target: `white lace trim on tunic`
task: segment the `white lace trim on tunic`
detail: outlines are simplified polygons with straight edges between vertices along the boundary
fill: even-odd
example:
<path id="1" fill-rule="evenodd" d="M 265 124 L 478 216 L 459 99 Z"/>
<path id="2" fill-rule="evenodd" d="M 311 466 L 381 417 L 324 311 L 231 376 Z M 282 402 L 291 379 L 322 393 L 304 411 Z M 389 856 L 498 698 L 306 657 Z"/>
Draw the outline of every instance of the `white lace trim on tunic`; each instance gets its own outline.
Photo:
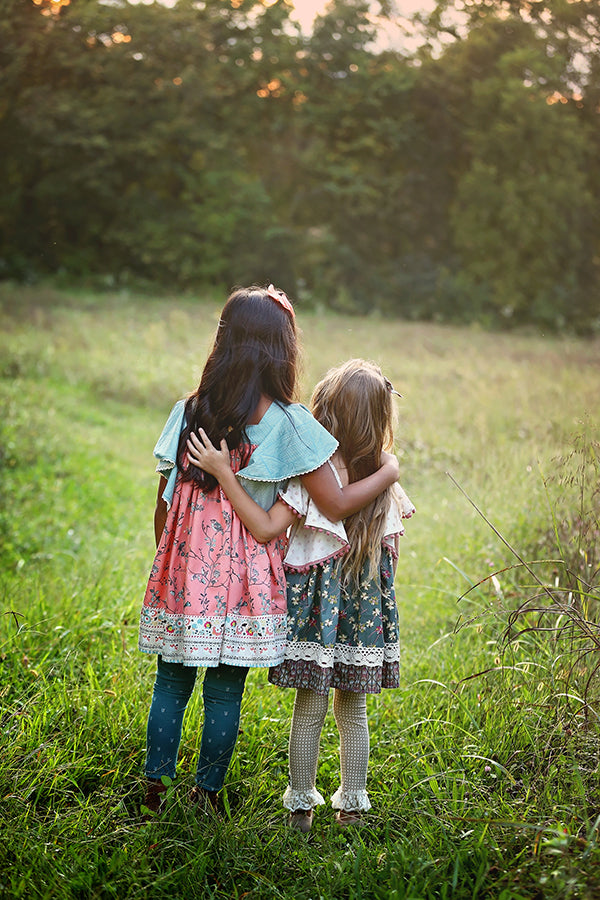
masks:
<path id="1" fill-rule="evenodd" d="M 164 610 L 146 607 L 142 610 L 138 646 L 141 651 L 149 653 L 159 653 L 165 661 L 181 663 L 190 666 L 216 666 L 220 663 L 242 666 L 261 667 L 275 666 L 283 661 L 286 635 L 287 617 L 283 615 L 253 616 L 227 615 L 196 616 L 172 614 Z"/>

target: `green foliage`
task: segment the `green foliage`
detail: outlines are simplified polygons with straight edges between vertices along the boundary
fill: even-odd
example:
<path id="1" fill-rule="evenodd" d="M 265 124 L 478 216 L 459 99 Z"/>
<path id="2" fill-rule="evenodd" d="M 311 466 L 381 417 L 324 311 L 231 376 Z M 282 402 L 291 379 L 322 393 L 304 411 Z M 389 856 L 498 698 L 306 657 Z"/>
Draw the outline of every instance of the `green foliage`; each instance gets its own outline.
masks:
<path id="1" fill-rule="evenodd" d="M 366 0 L 335 0 L 316 21 L 312 35 L 301 35 L 284 0 L 265 5 L 257 0 L 180 0 L 172 5 L 84 0 L 64 4 L 50 0 L 5 0 L 0 26 L 0 145 L 5 175 L 0 203 L 0 276 L 31 282 L 50 273 L 71 282 L 93 276 L 97 283 L 173 285 L 183 288 L 274 280 L 305 302 L 353 312 L 378 311 L 407 318 L 470 321 L 506 327 L 524 323 L 588 333 L 598 329 L 599 158 L 599 57 L 597 53 L 598 3 L 440 0 L 421 26 L 422 46 L 402 53 L 378 48 L 376 21 Z M 393 4 L 379 3 L 380 21 L 394 17 Z"/>
<path id="2" fill-rule="evenodd" d="M 595 419 L 589 419 L 587 438 L 573 445 L 570 437 L 587 410 L 595 414 L 599 389 L 597 341 L 487 334 L 472 329 L 335 315 L 325 310 L 299 316 L 306 346 L 303 399 L 327 367 L 356 354 L 376 358 L 403 395 L 398 442 L 403 481 L 418 509 L 401 544 L 397 588 L 402 628 L 402 687 L 368 700 L 372 745 L 368 786 L 373 807 L 365 830 L 336 833 L 329 808 L 318 809 L 308 838 L 289 831 L 281 805 L 293 692 L 275 689 L 257 669 L 251 672 L 244 700 L 242 730 L 228 779 L 223 818 L 198 816 L 186 802 L 199 741 L 200 691 L 195 692 L 186 722 L 178 777 L 170 787 L 166 812 L 143 825 L 139 818 L 146 719 L 154 664 L 136 650 L 137 614 L 153 551 L 152 520 L 155 486 L 151 448 L 172 402 L 196 384 L 224 298 L 134 296 L 123 291 L 98 295 L 0 285 L 1 516 L 0 717 L 0 896 L 8 898 L 269 898 L 459 898 L 593 897 L 598 893 L 597 726 L 565 692 L 565 660 L 550 637 L 533 629 L 505 647 L 501 636 L 507 617 L 532 591 L 510 568 L 515 560 L 449 481 L 450 470 L 513 545 L 523 550 L 548 533 L 548 494 L 561 532 L 562 512 L 575 512 L 569 488 L 589 481 L 576 514 L 594 512 Z M 338 787 L 338 737 L 330 716 L 323 737 L 318 785 L 326 798 Z"/>
<path id="3" fill-rule="evenodd" d="M 463 134 L 469 145 L 469 164 L 457 182 L 450 218 L 460 265 L 457 283 L 467 310 L 480 306 L 482 315 L 491 314 L 520 322 L 532 319 L 553 327 L 586 320 L 590 315 L 586 267 L 590 249 L 586 228 L 594 204 L 587 171 L 589 144 L 585 127 L 574 106 L 546 102 L 552 82 L 558 83 L 556 60 L 548 60 L 545 43 L 534 37 L 530 29 L 512 21 L 492 21 L 472 31 L 453 56 L 458 76 L 471 86 L 466 125 Z M 462 78 L 465 64 L 477 71 L 477 79 Z"/>

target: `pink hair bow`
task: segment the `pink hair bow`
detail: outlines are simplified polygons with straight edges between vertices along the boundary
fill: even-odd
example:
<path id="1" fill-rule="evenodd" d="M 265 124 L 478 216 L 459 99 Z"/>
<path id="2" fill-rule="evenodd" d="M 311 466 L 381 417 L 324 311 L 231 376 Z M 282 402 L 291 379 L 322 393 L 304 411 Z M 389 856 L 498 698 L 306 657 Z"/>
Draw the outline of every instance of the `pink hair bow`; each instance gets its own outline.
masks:
<path id="1" fill-rule="evenodd" d="M 274 287 L 273 283 L 269 285 L 266 291 L 268 296 L 280 305 L 290 314 L 292 318 L 295 318 L 295 313 L 293 307 L 286 294 L 282 291 Z"/>

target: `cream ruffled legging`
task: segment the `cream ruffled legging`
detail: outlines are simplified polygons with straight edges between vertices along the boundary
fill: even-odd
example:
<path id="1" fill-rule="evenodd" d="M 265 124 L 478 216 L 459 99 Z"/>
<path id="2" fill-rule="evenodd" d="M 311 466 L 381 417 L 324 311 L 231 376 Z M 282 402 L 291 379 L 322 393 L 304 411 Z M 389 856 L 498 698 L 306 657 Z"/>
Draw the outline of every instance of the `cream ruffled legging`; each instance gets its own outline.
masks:
<path id="1" fill-rule="evenodd" d="M 306 689 L 297 689 L 289 741 L 289 767 L 290 783 L 283 797 L 284 807 L 291 810 L 309 809 L 325 802 L 322 796 L 316 789 L 316 776 L 321 732 L 328 708 L 328 695 L 321 695 Z M 334 693 L 333 712 L 340 736 L 340 755 L 341 785 L 331 798 L 333 808 L 348 811 L 366 811 L 371 807 L 366 790 L 366 783 L 369 753 L 369 734 L 366 711 L 366 695 L 336 689 Z"/>

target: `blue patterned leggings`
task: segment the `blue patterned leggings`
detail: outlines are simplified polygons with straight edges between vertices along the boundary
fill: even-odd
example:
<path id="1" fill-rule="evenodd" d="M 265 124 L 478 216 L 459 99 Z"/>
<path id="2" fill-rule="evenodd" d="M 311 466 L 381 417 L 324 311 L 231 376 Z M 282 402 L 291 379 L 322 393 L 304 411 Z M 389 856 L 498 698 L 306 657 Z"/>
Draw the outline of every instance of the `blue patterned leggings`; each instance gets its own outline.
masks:
<path id="1" fill-rule="evenodd" d="M 206 670 L 203 683 L 204 721 L 195 783 L 208 790 L 217 791 L 222 788 L 238 735 L 241 704 L 248 668 L 221 664 Z M 158 779 L 164 775 L 174 778 L 185 710 L 193 690 L 197 672 L 196 667 L 166 662 L 158 655 L 157 672 L 147 727 L 147 749 L 145 773 L 148 778 Z"/>

